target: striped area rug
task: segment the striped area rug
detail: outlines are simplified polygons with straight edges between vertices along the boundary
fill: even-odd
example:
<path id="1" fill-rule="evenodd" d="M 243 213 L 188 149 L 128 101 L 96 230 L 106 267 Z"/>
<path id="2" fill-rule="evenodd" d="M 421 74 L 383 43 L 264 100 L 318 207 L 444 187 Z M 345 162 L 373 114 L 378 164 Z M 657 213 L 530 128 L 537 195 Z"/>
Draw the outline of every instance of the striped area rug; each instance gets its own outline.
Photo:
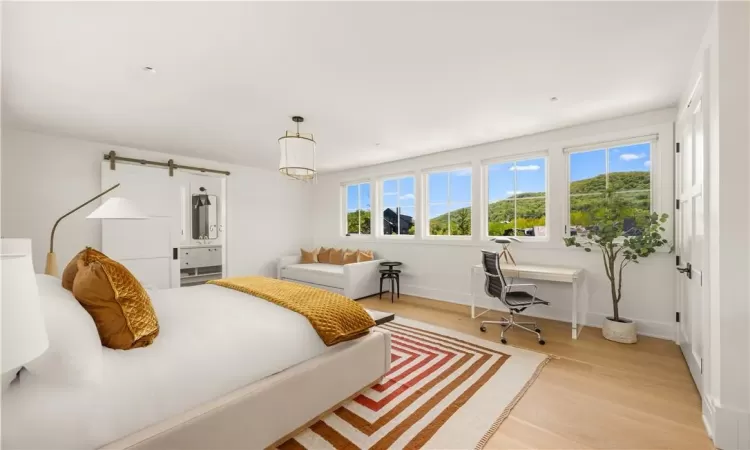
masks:
<path id="1" fill-rule="evenodd" d="M 419 322 L 399 318 L 381 327 L 391 332 L 392 342 L 391 369 L 382 381 L 280 446 L 279 449 L 386 449 L 390 448 L 465 449 L 481 449 L 535 379 L 548 360 L 546 355 L 508 346 Z"/>

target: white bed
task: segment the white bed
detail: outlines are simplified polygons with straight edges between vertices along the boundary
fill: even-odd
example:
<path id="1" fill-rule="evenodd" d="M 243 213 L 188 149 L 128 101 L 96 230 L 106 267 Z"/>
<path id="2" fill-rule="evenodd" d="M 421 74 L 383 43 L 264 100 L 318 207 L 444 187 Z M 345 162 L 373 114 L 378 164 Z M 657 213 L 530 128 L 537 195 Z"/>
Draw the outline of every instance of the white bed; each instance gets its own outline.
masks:
<path id="1" fill-rule="evenodd" d="M 207 446 L 229 448 L 256 448 L 270 445 L 383 376 L 390 363 L 390 343 L 388 335 L 375 329 L 366 337 L 327 348 L 303 316 L 250 295 L 210 285 L 149 292 L 160 323 L 160 334 L 152 346 L 125 351 L 103 349 L 103 378 L 101 383 L 88 383 L 77 386 L 52 386 L 24 376 L 2 395 L 2 448 L 131 448 L 203 448 Z"/>

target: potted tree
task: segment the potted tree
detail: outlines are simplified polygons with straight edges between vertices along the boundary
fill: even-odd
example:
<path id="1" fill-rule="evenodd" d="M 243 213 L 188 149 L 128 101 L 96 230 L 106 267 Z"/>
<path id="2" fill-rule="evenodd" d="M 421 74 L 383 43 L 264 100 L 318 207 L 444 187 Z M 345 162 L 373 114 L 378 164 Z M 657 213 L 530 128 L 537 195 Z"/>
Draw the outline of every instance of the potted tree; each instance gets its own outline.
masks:
<path id="1" fill-rule="evenodd" d="M 601 252 L 606 275 L 609 281 L 613 306 L 613 316 L 606 318 L 602 328 L 603 336 L 607 339 L 622 343 L 633 343 L 637 341 L 636 326 L 633 321 L 620 316 L 619 306 L 622 296 L 623 271 L 627 266 L 655 253 L 657 248 L 669 246 L 669 241 L 662 236 L 668 215 L 637 208 L 637 202 L 627 198 L 627 194 L 618 194 L 609 190 L 603 199 L 578 211 L 579 218 L 588 226 L 578 228 L 572 232 L 572 237 L 564 238 L 565 246 L 583 248 L 587 253 L 595 249 Z"/>

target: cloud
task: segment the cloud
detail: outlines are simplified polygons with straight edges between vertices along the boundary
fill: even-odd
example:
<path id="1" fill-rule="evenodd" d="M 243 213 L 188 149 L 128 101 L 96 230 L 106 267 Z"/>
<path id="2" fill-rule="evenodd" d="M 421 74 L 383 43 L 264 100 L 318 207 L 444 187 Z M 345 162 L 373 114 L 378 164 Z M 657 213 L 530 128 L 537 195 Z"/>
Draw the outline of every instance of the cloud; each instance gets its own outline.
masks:
<path id="1" fill-rule="evenodd" d="M 510 171 L 536 171 L 541 169 L 541 166 L 533 164 L 529 164 L 531 165 L 516 165 L 509 168 Z"/>
<path id="2" fill-rule="evenodd" d="M 646 157 L 645 153 L 636 154 L 632 153 L 625 153 L 621 155 L 620 154 L 620 159 L 624 161 L 631 161 L 641 159 Z"/>
<path id="3" fill-rule="evenodd" d="M 515 195 L 522 194 L 525 192 L 523 191 L 514 191 L 510 190 L 512 191 L 506 191 L 506 195 L 509 197 L 511 197 Z"/>
<path id="4" fill-rule="evenodd" d="M 414 194 L 409 193 L 401 196 L 400 197 L 401 200 L 414 200 L 415 198 Z"/>
<path id="5" fill-rule="evenodd" d="M 649 160 L 644 161 L 644 166 L 649 167 L 651 166 L 651 161 Z"/>
<path id="6" fill-rule="evenodd" d="M 473 171 L 469 168 L 465 169 L 464 169 L 453 172 L 454 175 L 457 176 L 471 176 L 472 172 Z"/>

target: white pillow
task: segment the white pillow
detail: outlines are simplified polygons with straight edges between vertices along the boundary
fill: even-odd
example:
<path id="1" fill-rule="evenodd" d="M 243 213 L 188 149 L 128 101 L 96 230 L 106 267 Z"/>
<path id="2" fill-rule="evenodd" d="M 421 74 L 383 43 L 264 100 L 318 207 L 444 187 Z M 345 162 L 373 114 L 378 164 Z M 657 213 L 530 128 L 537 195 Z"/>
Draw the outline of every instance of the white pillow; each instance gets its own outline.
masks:
<path id="1" fill-rule="evenodd" d="M 58 385 L 93 383 L 101 383 L 103 374 L 103 366 L 102 345 L 93 319 L 68 290 L 64 289 L 59 278 L 38 274 L 36 278 L 49 341 L 49 348 L 40 356 L 24 366 L 28 373 L 22 374 L 21 383 L 27 377 L 32 377 L 37 381 Z"/>

